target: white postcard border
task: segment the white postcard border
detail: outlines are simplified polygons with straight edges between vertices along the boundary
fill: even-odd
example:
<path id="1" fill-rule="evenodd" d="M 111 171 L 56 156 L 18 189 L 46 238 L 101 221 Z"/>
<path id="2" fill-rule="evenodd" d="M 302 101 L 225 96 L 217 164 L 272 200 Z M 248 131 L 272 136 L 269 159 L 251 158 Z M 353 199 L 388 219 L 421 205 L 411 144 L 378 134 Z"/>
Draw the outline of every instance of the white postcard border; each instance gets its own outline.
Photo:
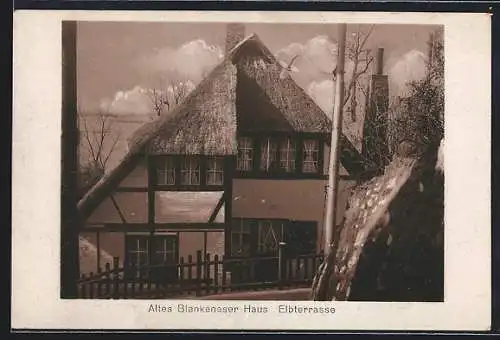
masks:
<path id="1" fill-rule="evenodd" d="M 490 327 L 491 291 L 490 152 L 491 85 L 490 18 L 488 14 L 337 12 L 182 12 L 153 12 L 19 11 L 14 14 L 14 45 L 12 213 L 12 328 L 121 329 L 221 329 L 360 330 L 485 330 Z M 369 303 L 341 302 L 329 303 L 306 301 L 293 302 L 269 301 L 252 302 L 271 309 L 270 313 L 200 314 L 148 312 L 150 303 L 176 306 L 180 304 L 242 306 L 251 302 L 239 301 L 148 301 L 128 300 L 100 301 L 59 299 L 60 196 L 61 62 L 61 20 L 132 21 L 181 21 L 308 22 L 445 24 L 445 112 L 446 135 L 445 152 L 445 303 Z M 279 304 L 335 306 L 335 314 L 321 315 L 277 313 Z"/>

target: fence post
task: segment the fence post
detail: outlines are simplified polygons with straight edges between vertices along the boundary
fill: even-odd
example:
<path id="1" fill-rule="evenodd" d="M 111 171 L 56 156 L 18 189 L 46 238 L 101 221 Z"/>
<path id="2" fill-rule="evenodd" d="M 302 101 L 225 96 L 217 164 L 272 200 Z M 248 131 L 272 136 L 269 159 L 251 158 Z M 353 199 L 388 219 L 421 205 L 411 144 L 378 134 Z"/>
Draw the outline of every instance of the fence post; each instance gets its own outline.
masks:
<path id="1" fill-rule="evenodd" d="M 286 263 L 286 261 L 284 251 L 286 244 L 285 242 L 281 242 L 279 243 L 278 264 L 278 285 L 281 290 L 282 285 L 284 282 L 284 271 Z"/>
<path id="2" fill-rule="evenodd" d="M 196 253 L 196 296 L 199 296 L 201 292 L 201 288 L 202 278 L 201 280 L 202 274 L 202 260 L 203 262 L 202 255 L 202 251 L 200 250 L 199 249 Z"/>
<path id="3" fill-rule="evenodd" d="M 110 271 L 111 273 L 110 263 L 108 262 L 106 262 L 105 267 L 105 273 L 106 281 L 105 279 L 106 284 L 105 286 L 106 290 L 105 292 L 106 298 L 109 298 L 110 291 L 111 291 L 110 287 L 111 283 L 111 276 Z"/>
<path id="4" fill-rule="evenodd" d="M 118 271 L 119 267 L 119 258 L 117 257 L 113 257 L 113 297 L 114 299 L 118 299 L 119 293 L 119 275 Z"/>
<path id="5" fill-rule="evenodd" d="M 135 273 L 136 273 L 134 265 L 127 264 L 126 275 L 126 282 L 130 281 L 131 285 L 131 297 L 134 298 L 136 294 L 136 281 L 137 281 L 135 277 L 136 277 Z M 134 276 L 131 275 L 135 274 L 134 275 Z"/>
<path id="6" fill-rule="evenodd" d="M 214 257 L 214 292 L 216 295 L 219 291 L 219 259 L 218 254 L 215 254 Z"/>
<path id="7" fill-rule="evenodd" d="M 84 274 L 82 274 L 81 277 L 82 282 L 80 286 L 81 288 L 81 298 L 87 298 L 86 291 L 86 282 L 85 284 L 86 275 Z"/>
<path id="8" fill-rule="evenodd" d="M 181 293 L 183 293 L 182 291 L 184 276 L 184 257 L 180 257 L 178 268 L 179 268 L 178 273 L 178 280 L 179 288 L 181 289 Z"/>
<path id="9" fill-rule="evenodd" d="M 221 288 L 221 292 L 223 292 L 226 290 L 227 282 L 227 273 L 226 259 L 225 255 L 222 255 L 221 258 L 222 275 L 221 282 L 222 287 Z"/>
<path id="10" fill-rule="evenodd" d="M 93 299 L 95 297 L 94 294 L 94 284 L 93 280 L 95 279 L 94 277 L 94 273 L 92 272 L 91 271 L 89 275 L 91 279 L 89 283 L 90 285 L 89 289 L 90 287 L 89 294 L 91 299 Z"/>
<path id="11" fill-rule="evenodd" d="M 204 268 L 205 271 L 204 278 L 205 283 L 206 287 L 206 293 L 208 294 L 210 290 L 210 286 L 213 284 L 210 282 L 211 278 L 210 272 L 211 262 L 211 257 L 209 253 L 207 253 L 205 257 Z"/>
<path id="12" fill-rule="evenodd" d="M 304 270 L 305 276 L 304 278 L 306 282 L 309 282 L 310 278 L 309 271 L 309 257 L 305 257 L 304 260 Z"/>
<path id="13" fill-rule="evenodd" d="M 192 274 L 193 268 L 193 259 L 191 254 L 189 255 L 188 256 L 188 267 L 187 265 L 188 271 L 188 286 L 192 285 L 193 283 L 193 272 Z"/>
<path id="14" fill-rule="evenodd" d="M 99 277 L 98 276 L 97 287 L 97 293 L 96 298 L 100 298 L 102 294 L 102 278 L 103 280 L 102 273 L 102 268 L 99 266 L 97 270 Z"/>

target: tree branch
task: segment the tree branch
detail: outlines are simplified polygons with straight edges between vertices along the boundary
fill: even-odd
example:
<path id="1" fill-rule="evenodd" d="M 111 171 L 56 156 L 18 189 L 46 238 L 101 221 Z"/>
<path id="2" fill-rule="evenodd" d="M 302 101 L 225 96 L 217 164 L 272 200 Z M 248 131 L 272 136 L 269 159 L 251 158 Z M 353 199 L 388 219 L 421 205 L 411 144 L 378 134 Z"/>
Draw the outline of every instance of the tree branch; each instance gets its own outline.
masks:
<path id="1" fill-rule="evenodd" d="M 86 140 L 87 141 L 90 153 L 91 153 L 92 161 L 94 164 L 97 163 L 98 159 L 97 161 L 95 150 L 94 152 L 93 144 L 90 137 L 89 132 L 88 126 L 85 118 L 82 117 L 81 119 L 83 120 L 84 128 L 84 133 Z"/>
<path id="2" fill-rule="evenodd" d="M 104 159 L 102 163 L 103 168 L 104 170 L 106 166 L 108 161 L 116 146 L 121 134 L 119 133 L 117 133 L 116 137 L 115 137 L 113 142 L 108 153 Z"/>

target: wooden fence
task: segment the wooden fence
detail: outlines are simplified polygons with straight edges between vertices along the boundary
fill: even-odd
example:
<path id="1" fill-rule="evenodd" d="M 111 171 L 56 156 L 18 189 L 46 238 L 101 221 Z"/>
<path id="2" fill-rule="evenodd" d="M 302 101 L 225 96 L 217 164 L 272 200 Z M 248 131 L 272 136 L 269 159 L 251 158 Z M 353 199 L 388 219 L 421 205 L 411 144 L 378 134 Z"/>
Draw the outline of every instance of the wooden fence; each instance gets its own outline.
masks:
<path id="1" fill-rule="evenodd" d="M 198 251 L 195 258 L 189 255 L 186 262 L 182 256 L 178 264 L 167 263 L 158 265 L 149 265 L 140 267 L 130 266 L 124 266 L 120 267 L 118 258 L 114 258 L 113 265 L 106 263 L 104 270 L 82 276 L 78 283 L 78 290 L 79 298 L 90 299 L 144 299 L 167 298 L 186 298 L 235 291 L 245 291 L 269 289 L 281 289 L 310 286 L 317 269 L 323 259 L 323 253 L 286 257 L 282 256 L 272 257 L 226 258 L 208 254 L 203 258 L 202 252 Z"/>

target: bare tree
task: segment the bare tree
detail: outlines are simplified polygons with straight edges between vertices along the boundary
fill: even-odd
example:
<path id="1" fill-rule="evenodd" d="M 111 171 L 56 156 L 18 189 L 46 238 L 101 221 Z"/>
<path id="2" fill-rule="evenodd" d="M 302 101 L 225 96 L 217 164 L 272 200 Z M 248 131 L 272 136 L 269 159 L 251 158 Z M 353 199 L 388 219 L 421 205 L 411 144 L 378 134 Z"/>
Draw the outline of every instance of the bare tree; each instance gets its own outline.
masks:
<path id="1" fill-rule="evenodd" d="M 159 80 L 159 85 L 148 91 L 148 95 L 151 102 L 153 112 L 156 116 L 160 116 L 174 108 L 176 106 L 180 104 L 193 88 L 192 83 L 188 81 L 183 82 L 179 81 L 166 80 L 164 77 Z"/>
<path id="2" fill-rule="evenodd" d="M 363 84 L 362 80 L 363 76 L 367 74 L 370 66 L 373 61 L 373 57 L 371 54 L 371 50 L 366 47 L 367 42 L 373 31 L 375 25 L 371 25 L 367 32 L 365 33 L 361 30 L 361 26 L 357 24 L 356 31 L 352 33 L 352 38 L 347 41 L 346 48 L 346 57 L 351 61 L 353 66 L 351 71 L 349 83 L 346 84 L 345 90 L 344 103 L 343 102 L 344 107 L 350 101 L 349 111 L 350 111 L 351 120 L 355 123 L 358 103 L 357 90 L 359 88 L 363 88 Z"/>
<path id="3" fill-rule="evenodd" d="M 365 86 L 367 79 L 364 79 L 368 72 L 373 60 L 370 49 L 366 47 L 375 26 L 371 25 L 365 33 L 360 25 L 356 25 L 356 29 L 346 41 L 346 61 L 352 64 L 352 69 L 346 77 L 343 107 L 350 103 L 348 110 L 350 111 L 352 123 L 356 121 L 356 112 L 359 104 L 357 90 L 361 87 Z M 300 71 L 292 65 L 300 58 L 308 58 L 312 65 L 317 65 L 305 54 L 292 55 L 288 62 L 283 61 L 279 61 L 283 69 L 281 77 L 284 78 L 288 73 Z M 335 82 L 336 76 L 336 69 L 329 71 L 323 70 L 316 66 L 318 72 L 332 78 Z M 362 91 L 362 94 L 367 95 L 366 91 Z M 333 54 L 330 57 L 335 58 Z"/>
<path id="4" fill-rule="evenodd" d="M 100 111 L 95 115 L 90 115 L 87 117 L 80 116 L 80 120 L 82 124 L 82 132 L 85 142 L 85 144 L 89 152 L 89 162 L 99 168 L 105 170 L 110 157 L 115 149 L 120 136 L 120 132 L 113 128 L 113 122 L 111 117 L 108 113 Z M 89 117 L 93 118 L 93 127 L 88 124 Z"/>
<path id="5" fill-rule="evenodd" d="M 80 164 L 79 185 L 80 191 L 79 195 L 81 196 L 97 182 L 104 174 L 107 169 L 108 162 L 115 149 L 120 137 L 120 131 L 114 126 L 112 116 L 107 112 L 102 110 L 94 114 L 85 114 L 80 110 L 78 114 L 80 129 L 81 143 L 80 147 L 85 148 L 87 159 Z"/>

